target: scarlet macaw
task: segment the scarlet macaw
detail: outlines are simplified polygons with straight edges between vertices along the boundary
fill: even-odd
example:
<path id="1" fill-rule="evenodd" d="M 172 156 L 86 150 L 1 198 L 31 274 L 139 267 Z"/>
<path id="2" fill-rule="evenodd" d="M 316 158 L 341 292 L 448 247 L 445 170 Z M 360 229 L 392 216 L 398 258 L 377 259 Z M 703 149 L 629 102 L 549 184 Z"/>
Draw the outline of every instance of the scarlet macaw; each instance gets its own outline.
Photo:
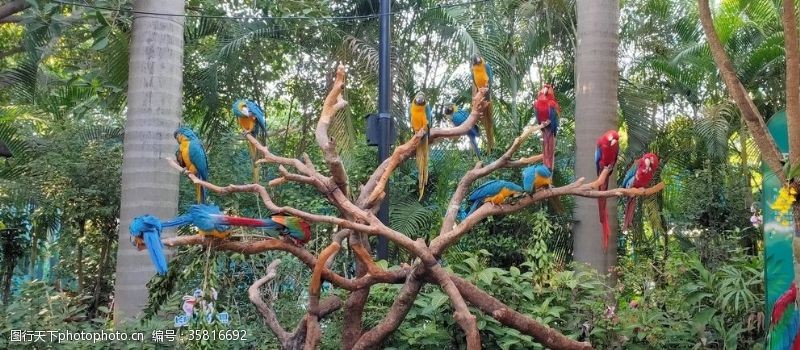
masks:
<path id="1" fill-rule="evenodd" d="M 133 239 L 133 243 L 139 251 L 147 249 L 151 260 L 158 274 L 165 275 L 167 271 L 167 261 L 163 251 L 163 245 L 160 239 L 162 227 L 160 220 L 156 217 L 151 215 L 144 215 L 136 218 L 130 223 L 129 231 Z"/>
<path id="2" fill-rule="evenodd" d="M 552 86 L 545 83 L 538 93 L 537 98 L 533 105 L 537 121 L 541 124 L 548 120 L 550 124 L 542 129 L 543 139 L 543 163 L 552 170 L 554 165 L 555 145 L 555 138 L 558 130 L 559 124 L 560 107 L 556 101 L 554 91 Z"/>
<path id="3" fill-rule="evenodd" d="M 251 100 L 239 99 L 234 102 L 232 109 L 233 113 L 237 118 L 238 124 L 242 128 L 243 132 L 251 134 L 259 140 L 262 144 L 266 142 L 267 128 L 264 111 L 258 104 Z M 253 183 L 259 183 L 259 169 L 255 162 L 258 158 L 256 146 L 248 142 L 248 147 L 253 165 Z"/>
<path id="4" fill-rule="evenodd" d="M 445 107 L 444 114 L 449 117 L 455 126 L 460 126 L 467 120 L 469 116 L 469 112 L 462 108 L 456 111 L 456 105 L 451 103 Z M 481 158 L 480 149 L 478 145 L 477 140 L 480 135 L 480 128 L 476 125 L 467 132 L 467 133 L 471 146 L 479 160 Z"/>
<path id="5" fill-rule="evenodd" d="M 525 191 L 530 193 L 542 188 L 549 188 L 552 184 L 552 173 L 550 169 L 541 164 L 529 166 L 523 169 L 522 175 L 523 179 L 523 187 Z"/>
<path id="6" fill-rule="evenodd" d="M 430 106 L 427 103 L 424 93 L 418 92 L 410 104 L 409 111 L 412 129 L 416 133 L 421 130 L 425 130 L 426 132 L 416 149 L 416 159 L 419 176 L 419 186 L 418 184 L 419 198 L 421 199 L 424 193 L 424 189 L 428 179 L 429 134 L 430 128 L 430 124 L 432 124 L 432 114 Z"/>
<path id="7" fill-rule="evenodd" d="M 636 162 L 637 166 L 633 166 L 628 171 L 623 181 L 623 188 L 646 188 L 652 179 L 659 165 L 659 157 L 652 153 L 646 153 Z M 625 211 L 623 231 L 627 231 L 633 221 L 634 211 L 636 207 L 636 197 L 632 197 L 627 200 Z"/>
<path id="8" fill-rule="evenodd" d="M 619 143 L 618 145 L 619 136 L 616 130 L 609 130 L 598 138 L 596 144 L 595 159 L 597 176 L 607 167 L 613 172 L 615 166 L 617 161 L 619 150 Z M 598 204 L 600 220 L 602 228 L 602 240 L 604 249 L 607 250 L 610 233 L 610 227 L 608 221 L 608 216 L 606 206 L 606 198 L 598 198 Z M 608 183 L 611 172 L 605 182 L 601 184 L 599 189 L 603 191 L 608 189 Z"/>
<path id="9" fill-rule="evenodd" d="M 491 96 L 493 77 L 493 73 L 491 65 L 487 62 L 479 55 L 475 54 L 471 58 L 472 67 L 473 95 L 476 93 L 477 89 L 484 88 L 488 88 L 488 90 L 484 96 L 484 100 L 487 101 L 487 104 L 485 112 L 481 119 L 483 124 L 487 140 L 487 151 L 490 153 L 494 145 L 494 139 Z"/>
<path id="10" fill-rule="evenodd" d="M 467 216 L 476 210 L 485 203 L 492 203 L 496 205 L 500 205 L 510 198 L 518 196 L 524 193 L 524 189 L 515 183 L 503 180 L 490 180 L 480 186 L 474 190 L 470 194 L 467 200 L 468 204 L 472 202 L 469 212 L 466 212 L 462 209 L 459 214 L 459 219 L 463 221 Z"/>
<path id="11" fill-rule="evenodd" d="M 179 145 L 178 152 L 176 152 L 177 162 L 189 172 L 193 174 L 202 180 L 208 181 L 209 177 L 209 169 L 208 162 L 205 150 L 200 140 L 194 132 L 189 127 L 181 127 L 174 132 L 174 137 L 177 141 Z M 195 187 L 197 203 L 205 203 L 207 194 L 206 189 L 196 183 Z"/>

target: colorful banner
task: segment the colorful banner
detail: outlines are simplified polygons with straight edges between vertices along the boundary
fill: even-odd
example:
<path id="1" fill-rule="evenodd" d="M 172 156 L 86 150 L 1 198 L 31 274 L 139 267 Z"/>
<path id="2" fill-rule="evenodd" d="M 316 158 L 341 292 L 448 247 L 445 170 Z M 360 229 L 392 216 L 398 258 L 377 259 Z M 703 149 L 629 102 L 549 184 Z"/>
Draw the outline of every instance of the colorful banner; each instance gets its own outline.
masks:
<path id="1" fill-rule="evenodd" d="M 766 320 L 768 330 L 768 350 L 788 350 L 800 345 L 800 313 L 795 302 L 797 293 L 795 270 L 797 271 L 793 248 L 795 237 L 791 213 L 785 214 L 778 213 L 769 207 L 774 203 L 783 184 L 768 167 L 762 164 L 761 168 L 763 176 L 762 193 L 762 206 L 764 229 L 765 259 Z M 785 112 L 779 112 L 768 121 L 767 125 L 781 152 L 788 152 L 788 136 Z"/>

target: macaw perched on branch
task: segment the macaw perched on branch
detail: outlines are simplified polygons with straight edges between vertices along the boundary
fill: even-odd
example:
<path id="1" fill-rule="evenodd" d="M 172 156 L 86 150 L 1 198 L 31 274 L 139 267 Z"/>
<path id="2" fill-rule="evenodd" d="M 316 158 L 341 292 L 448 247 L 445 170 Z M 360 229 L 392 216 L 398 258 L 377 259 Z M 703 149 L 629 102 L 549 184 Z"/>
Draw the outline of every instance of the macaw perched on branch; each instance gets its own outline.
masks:
<path id="1" fill-rule="evenodd" d="M 189 127 L 181 127 L 174 132 L 174 137 L 178 143 L 179 147 L 176 153 L 177 163 L 184 167 L 187 171 L 193 174 L 203 181 L 208 181 L 209 177 L 209 169 L 207 157 L 205 150 L 200 140 L 194 132 Z M 195 187 L 197 203 L 205 203 L 207 195 L 206 189 L 196 183 Z"/>
<path id="2" fill-rule="evenodd" d="M 160 220 L 156 217 L 151 215 L 144 215 L 134 219 L 130 224 L 129 229 L 133 243 L 139 251 L 147 249 L 151 260 L 158 274 L 165 275 L 168 267 L 166 258 L 163 252 L 163 245 L 160 239 L 162 227 Z"/>
<path id="3" fill-rule="evenodd" d="M 548 188 L 552 186 L 552 173 L 550 169 L 541 164 L 536 164 L 524 168 L 522 172 L 523 182 L 523 187 L 526 192 L 531 193 L 542 188 Z"/>
<path id="4" fill-rule="evenodd" d="M 508 199 L 522 195 L 525 191 L 524 189 L 515 183 L 503 180 L 490 180 L 480 186 L 474 190 L 470 194 L 467 200 L 468 204 L 472 202 L 469 212 L 466 212 L 462 209 L 459 213 L 459 219 L 463 221 L 466 217 L 472 213 L 485 203 L 491 202 L 496 205 L 501 205 Z"/>
<path id="5" fill-rule="evenodd" d="M 410 104 L 409 111 L 412 129 L 416 133 L 424 129 L 426 132 L 416 149 L 416 159 L 419 176 L 419 183 L 418 188 L 420 201 L 424 194 L 424 189 L 428 179 L 429 138 L 430 126 L 432 123 L 432 114 L 431 109 L 427 102 L 423 92 L 418 92 Z"/>
<path id="6" fill-rule="evenodd" d="M 619 136 L 617 130 L 609 130 L 598 138 L 596 144 L 595 159 L 597 176 L 604 170 L 607 166 L 611 171 L 603 184 L 601 184 L 599 190 L 604 191 L 608 189 L 608 184 L 609 180 L 617 161 L 619 150 L 619 143 L 618 145 Z M 604 250 L 607 250 L 610 231 L 606 206 L 606 198 L 598 198 L 598 204 L 600 220 L 602 228 L 602 239 Z"/>
<path id="7" fill-rule="evenodd" d="M 456 111 L 456 105 L 452 103 L 445 107 L 444 112 L 445 116 L 449 117 L 455 126 L 457 127 L 463 124 L 467 119 L 468 119 L 470 112 L 462 108 Z M 481 157 L 480 149 L 477 140 L 480 135 L 480 131 L 479 126 L 475 125 L 468 131 L 467 135 L 469 139 L 471 146 L 477 157 L 479 160 Z"/>
<path id="8" fill-rule="evenodd" d="M 623 181 L 623 188 L 646 188 L 649 184 L 658 168 L 659 164 L 659 157 L 652 153 L 646 153 L 629 169 Z M 623 228 L 623 231 L 627 231 L 633 221 L 634 211 L 636 207 L 636 196 L 628 199 L 626 204 Z"/>
<path id="9" fill-rule="evenodd" d="M 484 96 L 484 99 L 487 103 L 485 111 L 482 117 L 482 121 L 487 141 L 487 151 L 490 153 L 494 145 L 494 134 L 493 127 L 491 95 L 493 78 L 493 73 L 491 65 L 487 62 L 478 53 L 472 56 L 471 62 L 472 64 L 473 95 L 481 88 L 487 88 L 488 90 Z"/>
<path id="10" fill-rule="evenodd" d="M 542 129 L 543 141 L 543 164 L 553 171 L 555 150 L 555 140 L 559 125 L 560 106 L 555 98 L 553 87 L 545 83 L 538 93 L 537 99 L 533 104 L 534 111 L 537 121 L 541 124 L 548 120 L 550 124 Z"/>
<path id="11" fill-rule="evenodd" d="M 264 113 L 262 108 L 252 100 L 239 99 L 234 102 L 232 109 L 234 115 L 237 119 L 239 125 L 242 129 L 243 133 L 252 135 L 263 144 L 266 144 L 267 127 Z M 259 168 L 255 162 L 258 158 L 257 150 L 254 144 L 248 143 L 248 147 L 251 159 L 253 162 L 253 183 L 259 183 Z"/>

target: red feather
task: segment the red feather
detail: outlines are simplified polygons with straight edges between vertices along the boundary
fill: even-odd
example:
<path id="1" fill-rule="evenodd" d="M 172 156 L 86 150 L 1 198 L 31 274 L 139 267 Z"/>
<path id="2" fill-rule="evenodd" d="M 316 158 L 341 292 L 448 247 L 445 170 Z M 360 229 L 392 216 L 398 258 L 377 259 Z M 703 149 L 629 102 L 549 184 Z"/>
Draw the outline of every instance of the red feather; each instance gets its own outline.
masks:
<path id="1" fill-rule="evenodd" d="M 247 218 L 243 217 L 228 216 L 224 216 L 224 220 L 226 224 L 236 226 L 256 227 L 260 227 L 264 225 L 264 221 L 260 219 Z"/>
<path id="2" fill-rule="evenodd" d="M 619 149 L 618 141 L 619 137 L 616 130 L 609 130 L 598 138 L 596 143 L 597 147 L 600 151 L 600 157 L 597 161 L 597 175 L 599 176 L 605 167 L 611 167 L 612 172 L 617 160 Z M 602 228 L 602 240 L 604 251 L 607 251 L 610 234 L 610 226 L 608 221 L 607 206 L 607 202 L 606 198 L 598 198 L 598 204 L 600 221 Z M 610 177 L 610 173 L 605 182 L 598 188 L 602 191 L 607 190 Z"/>
<path id="3" fill-rule="evenodd" d="M 771 323 L 774 325 L 778 323 L 783 315 L 784 312 L 788 306 L 796 301 L 797 293 L 797 288 L 795 283 L 793 282 L 790 286 L 788 290 L 781 295 L 776 301 L 773 307 L 771 318 Z M 795 343 L 797 345 L 797 338 Z M 800 339 L 800 336 L 796 337 Z"/>
<path id="4" fill-rule="evenodd" d="M 631 198 L 626 202 L 625 214 L 624 218 L 623 231 L 626 231 L 632 224 L 633 219 L 636 206 L 636 198 Z"/>

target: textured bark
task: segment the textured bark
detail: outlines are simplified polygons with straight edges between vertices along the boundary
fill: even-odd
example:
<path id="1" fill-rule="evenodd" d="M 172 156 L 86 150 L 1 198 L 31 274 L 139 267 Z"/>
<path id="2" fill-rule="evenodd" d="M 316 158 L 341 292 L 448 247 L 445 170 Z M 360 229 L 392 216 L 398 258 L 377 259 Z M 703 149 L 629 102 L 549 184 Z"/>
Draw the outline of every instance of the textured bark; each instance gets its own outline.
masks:
<path id="1" fill-rule="evenodd" d="M 594 178 L 596 174 L 594 158 L 595 144 L 597 137 L 608 130 L 617 128 L 618 98 L 618 53 L 619 39 L 618 34 L 619 0 L 594 0 L 592 1 L 577 1 L 576 96 L 575 128 L 576 140 L 576 156 L 575 171 L 576 177 Z M 617 217 L 616 201 L 607 201 L 608 218 L 611 231 L 609 248 L 605 253 L 601 242 L 602 232 L 596 200 L 576 197 L 575 217 L 579 219 L 574 228 L 573 245 L 575 260 L 589 264 L 602 274 L 606 273 L 616 265 Z M 616 187 L 616 181 L 609 181 L 609 189 Z"/>
<path id="2" fill-rule="evenodd" d="M 795 10 L 794 1 L 784 0 L 782 19 L 783 24 L 786 56 L 786 111 L 789 142 L 789 163 L 793 166 L 800 164 L 800 43 L 798 40 L 797 20 Z"/>
<path id="3" fill-rule="evenodd" d="M 147 300 L 146 284 L 152 276 L 152 268 L 141 263 L 141 256 L 129 242 L 128 226 L 134 217 L 147 213 L 166 218 L 176 216 L 179 177 L 172 171 L 163 167 L 163 159 L 172 156 L 176 147 L 173 132 L 179 124 L 182 107 L 183 22 L 184 2 L 176 0 L 139 0 L 134 2 L 134 9 L 138 11 L 179 15 L 175 16 L 143 15 L 135 14 L 132 27 L 128 89 L 128 113 L 125 127 L 119 235 L 115 285 L 114 320 L 116 324 L 139 315 Z"/>
<path id="4" fill-rule="evenodd" d="M 259 290 L 262 286 L 275 278 L 277 274 L 277 267 L 280 263 L 280 260 L 275 260 L 267 267 L 267 275 L 253 283 L 248 290 L 248 297 L 262 316 L 263 319 L 267 325 L 280 342 L 282 349 L 287 350 L 296 350 L 304 347 L 308 326 L 308 316 L 301 320 L 296 328 L 293 332 L 289 333 L 280 325 L 272 308 L 261 298 Z M 333 296 L 326 299 L 319 304 L 319 317 L 322 318 L 341 308 L 341 301 L 337 296 Z"/>
<path id="5" fill-rule="evenodd" d="M 30 7 L 30 4 L 25 0 L 13 0 L 0 6 L 0 20 L 8 20 L 8 18 Z"/>
<path id="6" fill-rule="evenodd" d="M 710 48 L 714 61 L 722 76 L 729 93 L 740 110 L 749 130 L 759 149 L 763 160 L 782 182 L 787 180 L 782 168 L 782 156 L 766 126 L 764 119 L 745 90 L 737 76 L 735 69 L 722 44 L 714 28 L 712 16 L 708 0 L 698 0 L 700 20 Z"/>

